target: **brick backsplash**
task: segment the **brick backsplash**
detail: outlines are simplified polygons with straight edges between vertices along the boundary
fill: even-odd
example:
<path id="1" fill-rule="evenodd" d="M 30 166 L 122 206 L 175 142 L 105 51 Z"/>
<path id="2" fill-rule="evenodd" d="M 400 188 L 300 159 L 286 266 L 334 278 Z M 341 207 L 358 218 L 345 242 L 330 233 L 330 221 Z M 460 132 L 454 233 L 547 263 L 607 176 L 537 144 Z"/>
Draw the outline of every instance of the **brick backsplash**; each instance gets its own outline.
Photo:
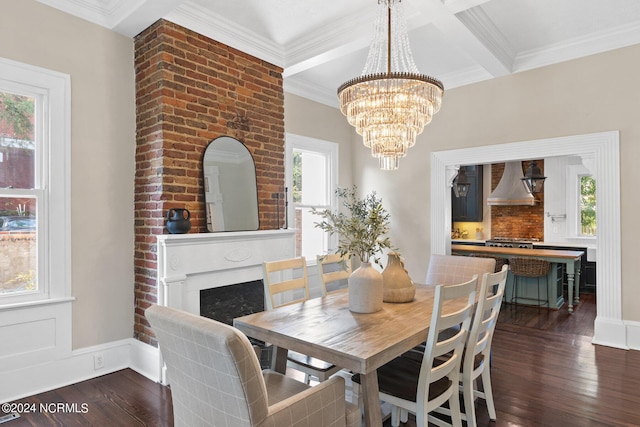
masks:
<path id="1" fill-rule="evenodd" d="M 492 237 L 498 237 L 537 238 L 535 239 L 544 240 L 544 192 L 534 195 L 539 202 L 534 206 L 491 206 L 491 229 Z M 503 174 L 504 168 L 504 163 L 491 164 L 491 190 L 493 191 L 499 182 Z M 544 173 L 544 160 L 537 160 L 537 164 Z M 529 162 L 523 162 L 523 173 L 528 166 Z"/>
<path id="2" fill-rule="evenodd" d="M 282 69 L 170 22 L 160 20 L 135 37 L 137 130 L 136 135 L 135 217 L 135 314 L 134 337 L 149 344 L 157 345 L 144 315 L 144 310 L 157 300 L 156 269 L 156 235 L 168 233 L 165 227 L 166 213 L 169 209 L 186 207 L 191 213 L 191 233 L 206 232 L 202 164 L 204 150 L 210 141 L 221 136 L 231 136 L 243 142 L 254 157 L 257 180 L 260 229 L 275 229 L 283 223 L 284 209 L 280 208 L 281 218 L 276 218 L 276 193 L 284 194 L 284 97 L 282 83 Z"/>

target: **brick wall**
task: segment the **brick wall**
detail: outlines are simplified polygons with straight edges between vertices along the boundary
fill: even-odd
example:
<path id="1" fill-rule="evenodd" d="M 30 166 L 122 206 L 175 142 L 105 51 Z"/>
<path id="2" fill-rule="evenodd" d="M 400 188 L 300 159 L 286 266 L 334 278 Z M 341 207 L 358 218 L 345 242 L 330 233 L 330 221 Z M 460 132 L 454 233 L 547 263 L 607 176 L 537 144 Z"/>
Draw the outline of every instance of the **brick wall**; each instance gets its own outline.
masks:
<path id="1" fill-rule="evenodd" d="M 491 226 L 492 238 L 497 236 L 504 237 L 536 238 L 544 241 L 544 192 L 534 195 L 539 202 L 536 206 L 491 206 Z M 504 163 L 491 165 L 491 191 L 493 191 L 501 179 L 504 169 Z M 544 173 L 544 160 L 537 160 L 537 164 Z M 523 162 L 523 173 L 528 166 L 528 162 Z"/>
<path id="2" fill-rule="evenodd" d="M 210 141 L 221 136 L 230 136 L 242 141 L 253 155 L 256 167 L 260 229 L 274 229 L 284 222 L 284 211 L 280 209 L 281 219 L 276 218 L 276 193 L 284 193 L 284 98 L 282 86 L 282 69 L 167 21 L 159 20 L 135 38 L 135 55 L 137 114 L 135 198 L 135 314 L 134 337 L 149 344 L 156 345 L 143 311 L 151 304 L 157 302 L 156 268 L 156 235 L 168 233 L 164 225 L 168 209 L 186 207 L 191 213 L 192 233 L 207 232 L 204 205 L 202 159 L 205 148 Z"/>

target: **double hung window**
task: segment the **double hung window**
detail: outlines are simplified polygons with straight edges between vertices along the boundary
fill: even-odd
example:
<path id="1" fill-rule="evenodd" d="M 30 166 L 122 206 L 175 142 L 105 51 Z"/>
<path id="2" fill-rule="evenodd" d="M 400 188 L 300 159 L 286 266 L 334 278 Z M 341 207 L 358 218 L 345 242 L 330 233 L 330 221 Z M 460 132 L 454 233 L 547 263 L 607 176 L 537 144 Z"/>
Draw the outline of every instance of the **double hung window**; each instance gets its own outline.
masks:
<path id="1" fill-rule="evenodd" d="M 335 143 L 307 138 L 295 135 L 287 135 L 287 186 L 289 190 L 289 227 L 296 229 L 296 256 L 305 256 L 309 265 L 315 263 L 316 256 L 327 253 L 331 250 L 335 236 L 330 236 L 322 230 L 315 227 L 315 223 L 319 221 L 320 217 L 312 213 L 313 209 L 320 210 L 329 209 L 334 210 L 336 205 L 335 189 L 337 184 L 338 150 L 338 145 Z"/>
<path id="2" fill-rule="evenodd" d="M 0 59 L 0 306 L 67 297 L 71 295 L 68 277 L 69 254 L 68 209 L 68 105 L 69 83 L 68 76 L 6 60 Z"/>

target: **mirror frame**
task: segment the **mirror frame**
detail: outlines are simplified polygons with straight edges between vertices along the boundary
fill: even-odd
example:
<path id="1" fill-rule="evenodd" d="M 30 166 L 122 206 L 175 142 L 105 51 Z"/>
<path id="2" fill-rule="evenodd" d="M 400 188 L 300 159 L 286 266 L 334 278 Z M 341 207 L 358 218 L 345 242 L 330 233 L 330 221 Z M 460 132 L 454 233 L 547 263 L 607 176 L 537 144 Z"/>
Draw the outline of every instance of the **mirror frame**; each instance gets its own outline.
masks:
<path id="1" fill-rule="evenodd" d="M 205 209 L 204 208 L 206 227 L 209 232 L 252 231 L 258 230 L 260 226 L 256 170 L 255 161 L 250 151 L 243 142 L 231 136 L 223 135 L 211 140 L 204 151 L 202 161 L 203 186 Z M 230 212 L 228 203 L 225 210 L 224 201 L 234 201 Z M 212 220 L 216 217 L 220 219 L 220 225 L 215 227 Z M 239 182 L 239 178 L 245 178 L 240 189 L 235 188 Z M 233 165 L 232 168 L 224 168 L 228 164 Z M 243 215 L 248 211 L 255 211 L 248 215 Z M 232 219 L 231 225 L 225 218 Z M 251 168 L 252 175 L 248 174 Z M 228 179 L 224 180 L 225 174 Z M 218 215 L 214 214 L 217 209 Z M 218 202 L 218 206 L 213 206 Z"/>

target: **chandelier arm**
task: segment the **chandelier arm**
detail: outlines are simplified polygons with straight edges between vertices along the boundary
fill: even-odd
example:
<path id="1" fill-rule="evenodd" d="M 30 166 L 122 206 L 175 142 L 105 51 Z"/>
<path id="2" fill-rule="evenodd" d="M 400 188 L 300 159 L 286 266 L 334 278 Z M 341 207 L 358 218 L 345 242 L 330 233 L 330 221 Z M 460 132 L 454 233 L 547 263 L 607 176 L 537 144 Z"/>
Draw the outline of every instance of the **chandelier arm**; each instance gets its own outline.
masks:
<path id="1" fill-rule="evenodd" d="M 391 38 L 392 36 L 391 27 L 392 23 L 391 16 L 391 4 L 389 1 L 387 8 L 387 65 L 387 74 L 390 75 L 391 73 L 391 46 L 392 42 Z"/>

